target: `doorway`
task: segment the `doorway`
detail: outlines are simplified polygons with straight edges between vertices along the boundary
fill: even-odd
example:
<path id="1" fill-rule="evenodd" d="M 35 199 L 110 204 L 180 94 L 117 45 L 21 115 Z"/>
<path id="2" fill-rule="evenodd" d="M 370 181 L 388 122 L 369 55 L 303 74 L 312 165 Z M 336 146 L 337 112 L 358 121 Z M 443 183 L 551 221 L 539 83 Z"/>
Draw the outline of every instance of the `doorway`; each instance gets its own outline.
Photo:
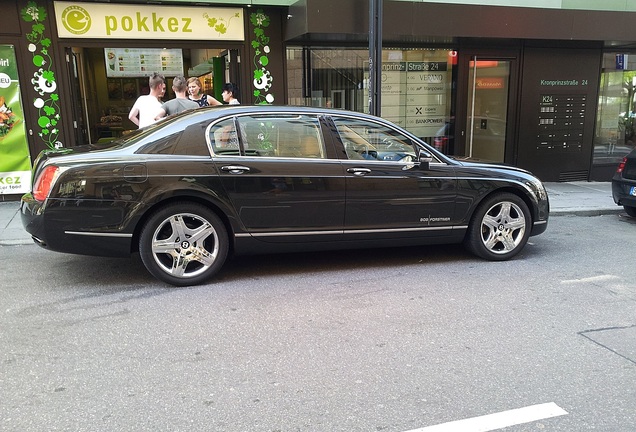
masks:
<path id="1" fill-rule="evenodd" d="M 464 52 L 459 59 L 459 80 L 457 128 L 457 143 L 456 154 L 481 160 L 504 163 L 514 163 L 515 157 L 514 141 L 510 138 L 514 137 L 517 85 L 517 56 L 511 53 L 490 53 Z"/>
<path id="2" fill-rule="evenodd" d="M 234 82 L 241 88 L 240 50 L 235 48 L 148 48 L 76 46 L 66 48 L 68 63 L 67 74 L 73 102 L 74 134 L 74 144 L 78 145 L 109 141 L 120 137 L 137 128 L 128 118 L 128 114 L 136 99 L 141 95 L 149 94 L 148 77 L 151 72 L 158 71 L 166 77 L 166 92 L 162 101 L 173 99 L 175 95 L 171 88 L 172 78 L 176 75 L 199 78 L 203 92 L 221 101 L 222 86 L 226 82 Z"/>

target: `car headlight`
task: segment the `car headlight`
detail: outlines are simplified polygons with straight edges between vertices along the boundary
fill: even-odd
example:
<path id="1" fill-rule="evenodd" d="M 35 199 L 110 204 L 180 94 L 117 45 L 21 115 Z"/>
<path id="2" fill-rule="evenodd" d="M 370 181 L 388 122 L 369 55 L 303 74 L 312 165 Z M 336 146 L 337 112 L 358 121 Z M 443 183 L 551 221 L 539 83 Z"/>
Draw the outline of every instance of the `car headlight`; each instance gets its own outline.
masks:
<path id="1" fill-rule="evenodd" d="M 543 183 L 538 179 L 534 178 L 526 181 L 526 185 L 537 199 L 537 201 L 544 201 L 548 199 L 547 192 Z"/>

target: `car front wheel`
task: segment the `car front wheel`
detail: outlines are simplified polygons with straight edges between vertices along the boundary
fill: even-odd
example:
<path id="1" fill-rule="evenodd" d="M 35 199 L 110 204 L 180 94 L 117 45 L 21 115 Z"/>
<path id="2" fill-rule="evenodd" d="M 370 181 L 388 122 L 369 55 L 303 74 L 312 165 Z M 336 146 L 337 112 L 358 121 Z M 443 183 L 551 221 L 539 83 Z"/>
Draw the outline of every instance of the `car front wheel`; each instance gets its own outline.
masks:
<path id="1" fill-rule="evenodd" d="M 502 261 L 514 257 L 526 244 L 530 234 L 531 217 L 528 207 L 524 201 L 516 195 L 508 193 L 499 193 L 488 198 L 477 208 L 469 226 L 465 241 L 467 248 L 476 255 L 487 260 Z"/>
<path id="2" fill-rule="evenodd" d="M 224 263 L 228 252 L 228 234 L 220 218 L 211 210 L 203 205 L 187 202 L 177 202 L 164 207 L 156 212 L 148 219 L 141 232 L 139 244 L 140 256 L 147 270 L 158 279 L 175 286 L 185 286 L 199 284 L 217 273 Z"/>
<path id="3" fill-rule="evenodd" d="M 623 206 L 625 211 L 628 215 L 632 217 L 636 217 L 636 207 L 628 206 Z"/>

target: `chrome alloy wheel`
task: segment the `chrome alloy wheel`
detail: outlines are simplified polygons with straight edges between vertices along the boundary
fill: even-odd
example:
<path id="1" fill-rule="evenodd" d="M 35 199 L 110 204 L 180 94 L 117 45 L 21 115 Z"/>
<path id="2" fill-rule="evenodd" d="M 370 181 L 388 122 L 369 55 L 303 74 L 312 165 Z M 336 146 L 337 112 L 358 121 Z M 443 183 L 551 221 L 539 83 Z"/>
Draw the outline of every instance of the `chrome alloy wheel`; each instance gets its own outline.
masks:
<path id="1" fill-rule="evenodd" d="M 523 211 L 517 204 L 507 201 L 501 201 L 490 207 L 483 217 L 481 223 L 481 239 L 486 249 L 495 254 L 506 254 L 516 249 L 524 239 L 527 227 L 526 218 Z"/>
<path id="2" fill-rule="evenodd" d="M 221 269 L 227 257 L 229 249 L 228 232 L 222 220 L 213 210 L 204 205 L 187 201 L 177 201 L 156 210 L 148 217 L 140 231 L 139 242 L 139 253 L 144 264 L 150 273 L 161 281 L 177 286 L 188 286 L 206 282 Z"/>
<path id="3" fill-rule="evenodd" d="M 154 260 L 163 271 L 179 278 L 191 278 L 203 273 L 213 265 L 219 253 L 219 239 L 216 231 L 210 223 L 199 215 L 187 213 L 172 215 L 159 224 L 152 237 L 151 248 Z"/>

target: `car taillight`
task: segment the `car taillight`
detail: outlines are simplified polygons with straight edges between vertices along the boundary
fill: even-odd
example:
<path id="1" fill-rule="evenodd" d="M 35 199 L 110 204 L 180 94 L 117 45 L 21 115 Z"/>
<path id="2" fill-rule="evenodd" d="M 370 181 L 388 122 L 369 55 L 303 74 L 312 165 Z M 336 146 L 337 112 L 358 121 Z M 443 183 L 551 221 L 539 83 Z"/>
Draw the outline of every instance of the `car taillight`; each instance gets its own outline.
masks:
<path id="1" fill-rule="evenodd" d="M 617 168 L 616 173 L 622 173 L 625 167 L 627 161 L 627 157 L 624 157 L 622 161 L 619 164 Z"/>
<path id="2" fill-rule="evenodd" d="M 50 165 L 45 168 L 40 174 L 35 183 L 33 189 L 33 197 L 38 201 L 43 201 L 47 198 L 49 194 L 54 181 L 58 173 L 59 169 L 56 165 Z"/>

